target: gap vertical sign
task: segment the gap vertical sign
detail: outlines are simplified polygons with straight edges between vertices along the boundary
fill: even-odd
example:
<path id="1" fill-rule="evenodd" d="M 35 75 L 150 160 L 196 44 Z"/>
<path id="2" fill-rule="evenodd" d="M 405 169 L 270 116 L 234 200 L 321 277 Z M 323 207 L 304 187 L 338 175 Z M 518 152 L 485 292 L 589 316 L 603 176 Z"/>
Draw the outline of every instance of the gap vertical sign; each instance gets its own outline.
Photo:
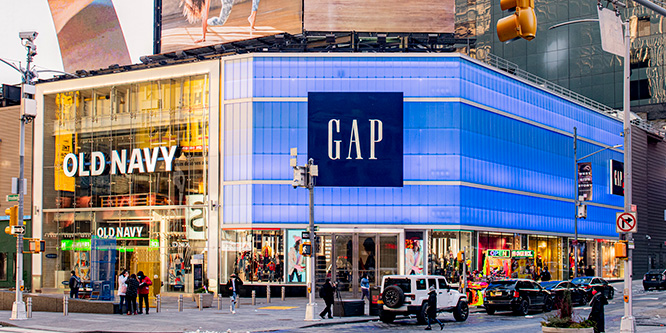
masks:
<path id="1" fill-rule="evenodd" d="M 309 92 L 308 97 L 308 157 L 314 159 L 314 163 L 320 166 L 316 186 L 383 187 L 403 187 L 403 92 Z"/>

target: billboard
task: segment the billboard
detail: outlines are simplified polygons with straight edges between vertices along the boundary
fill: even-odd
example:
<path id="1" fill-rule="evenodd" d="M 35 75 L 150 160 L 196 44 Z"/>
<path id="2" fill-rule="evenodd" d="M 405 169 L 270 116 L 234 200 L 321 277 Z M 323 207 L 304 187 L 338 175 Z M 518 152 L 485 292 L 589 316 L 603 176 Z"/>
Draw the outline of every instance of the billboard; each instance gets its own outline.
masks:
<path id="1" fill-rule="evenodd" d="M 308 97 L 308 157 L 313 159 L 315 164 L 319 166 L 319 175 L 316 181 L 316 186 L 403 187 L 403 92 L 309 92 Z"/>
<path id="2" fill-rule="evenodd" d="M 304 0 L 304 17 L 303 29 L 307 31 L 346 31 L 369 32 L 402 32 L 425 33 L 454 33 L 455 2 L 451 0 L 340 0 L 333 1 L 328 0 Z"/>
<path id="3" fill-rule="evenodd" d="M 153 18 L 152 20 L 153 1 L 136 2 L 113 0 L 47 0 L 58 42 L 64 71 L 71 73 L 81 70 L 85 70 L 105 68 L 111 65 L 117 64 L 122 66 L 138 62 L 141 55 L 151 54 L 153 43 L 152 32 Z M 43 43 L 38 39 L 38 44 Z"/>
<path id="4" fill-rule="evenodd" d="M 302 0 L 163 0 L 161 23 L 162 27 L 161 38 L 161 53 L 169 52 L 254 38 L 277 34 L 285 32 L 298 35 L 302 30 Z"/>

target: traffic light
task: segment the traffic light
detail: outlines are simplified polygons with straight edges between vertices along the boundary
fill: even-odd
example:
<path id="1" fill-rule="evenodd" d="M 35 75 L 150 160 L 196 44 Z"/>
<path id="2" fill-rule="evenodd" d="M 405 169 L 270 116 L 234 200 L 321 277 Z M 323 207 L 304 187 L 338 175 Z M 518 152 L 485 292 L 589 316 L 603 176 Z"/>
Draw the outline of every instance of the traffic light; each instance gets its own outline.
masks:
<path id="1" fill-rule="evenodd" d="M 45 240 L 34 239 L 29 241 L 29 251 L 36 254 L 40 253 L 45 251 Z"/>
<path id="2" fill-rule="evenodd" d="M 302 245 L 302 254 L 303 256 L 308 257 L 312 255 L 312 248 L 311 243 L 307 242 Z"/>
<path id="3" fill-rule="evenodd" d="M 462 250 L 458 252 L 457 255 L 457 259 L 460 263 L 461 262 L 463 261 L 464 251 L 462 251 Z"/>
<path id="4" fill-rule="evenodd" d="M 505 17 L 501 19 L 497 22 L 497 33 L 500 41 L 505 42 L 519 38 L 523 38 L 527 40 L 531 40 L 535 38 L 537 27 L 537 20 L 534 8 L 534 0 L 500 0 L 500 5 L 502 10 L 509 10 L 509 12 L 513 12 L 511 16 Z"/>
<path id="5" fill-rule="evenodd" d="M 19 206 L 15 205 L 5 209 L 5 214 L 9 216 L 9 224 L 10 225 L 5 228 L 5 233 L 10 234 L 12 234 L 11 233 L 12 226 L 17 226 L 18 224 L 18 207 Z"/>
<path id="6" fill-rule="evenodd" d="M 627 241 L 621 240 L 614 244 L 615 253 L 615 257 L 618 258 L 627 258 Z"/>

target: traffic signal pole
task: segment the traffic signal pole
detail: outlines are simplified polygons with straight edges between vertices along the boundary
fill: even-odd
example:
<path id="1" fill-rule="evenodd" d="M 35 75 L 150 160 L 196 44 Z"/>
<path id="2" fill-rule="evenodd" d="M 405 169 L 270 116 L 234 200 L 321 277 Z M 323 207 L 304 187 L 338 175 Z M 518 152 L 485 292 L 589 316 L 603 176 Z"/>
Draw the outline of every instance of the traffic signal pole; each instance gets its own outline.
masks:
<path id="1" fill-rule="evenodd" d="M 309 193 L 309 236 L 311 247 L 309 261 L 309 267 L 308 274 L 309 278 L 308 285 L 308 292 L 309 302 L 306 309 L 306 316 L 305 320 L 314 320 L 315 318 L 316 305 L 315 300 L 315 289 L 316 277 L 315 273 L 316 267 L 316 250 L 314 226 L 314 203 L 313 199 L 314 195 L 314 178 L 311 174 L 311 169 L 313 165 L 313 159 L 309 159 L 306 171 L 306 175 L 307 186 Z"/>

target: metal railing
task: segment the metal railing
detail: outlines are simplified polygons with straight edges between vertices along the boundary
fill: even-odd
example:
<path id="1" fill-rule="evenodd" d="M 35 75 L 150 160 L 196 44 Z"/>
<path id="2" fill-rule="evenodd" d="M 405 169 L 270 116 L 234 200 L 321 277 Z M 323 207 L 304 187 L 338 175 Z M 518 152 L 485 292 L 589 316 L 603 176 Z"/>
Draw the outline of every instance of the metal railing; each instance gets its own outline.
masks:
<path id="1" fill-rule="evenodd" d="M 486 53 L 484 57 L 477 58 L 482 61 L 491 66 L 537 85 L 542 88 L 560 96 L 564 97 L 583 105 L 595 111 L 618 119 L 622 122 L 622 110 L 617 110 L 554 83 L 521 69 L 514 63 L 490 53 Z M 640 118 L 636 118 L 630 121 L 635 126 L 640 128 L 648 132 L 664 137 L 665 133 L 652 125 L 652 124 Z"/>

